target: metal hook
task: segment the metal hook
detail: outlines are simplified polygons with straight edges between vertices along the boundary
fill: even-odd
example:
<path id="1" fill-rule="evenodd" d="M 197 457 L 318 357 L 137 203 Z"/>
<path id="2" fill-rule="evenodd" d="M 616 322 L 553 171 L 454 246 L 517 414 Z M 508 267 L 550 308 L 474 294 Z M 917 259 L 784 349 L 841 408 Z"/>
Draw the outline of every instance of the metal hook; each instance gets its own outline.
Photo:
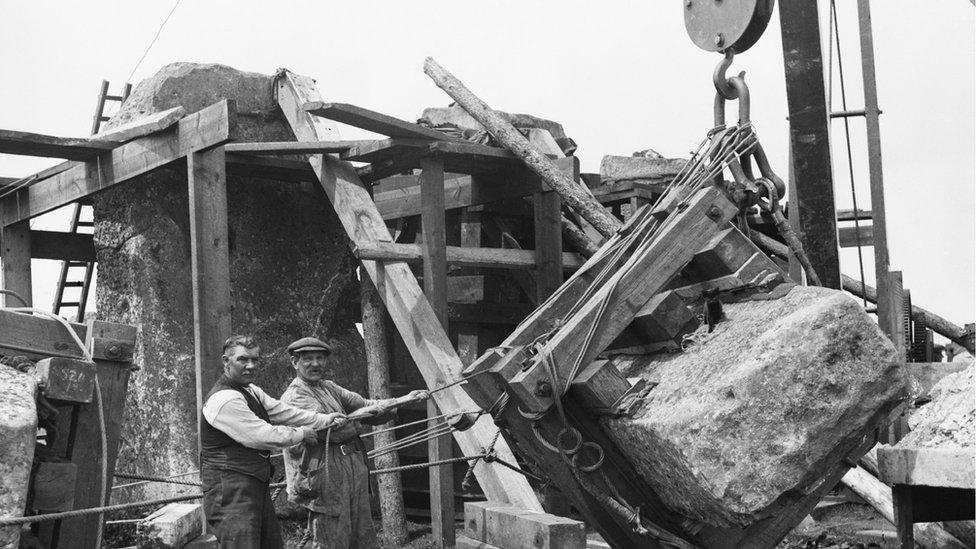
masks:
<path id="1" fill-rule="evenodd" d="M 724 99 L 729 100 L 736 98 L 735 91 L 730 85 L 726 76 L 726 72 L 731 65 L 735 54 L 730 50 L 725 52 L 724 58 L 716 67 L 713 73 L 713 82 L 717 91 Z"/>

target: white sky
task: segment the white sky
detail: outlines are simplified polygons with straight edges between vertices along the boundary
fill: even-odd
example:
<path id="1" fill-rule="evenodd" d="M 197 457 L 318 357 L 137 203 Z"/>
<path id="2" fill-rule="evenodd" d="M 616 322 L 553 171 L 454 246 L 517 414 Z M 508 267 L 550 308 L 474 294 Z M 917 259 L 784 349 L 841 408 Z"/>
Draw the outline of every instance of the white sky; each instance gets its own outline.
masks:
<path id="1" fill-rule="evenodd" d="M 433 56 L 494 108 L 534 114 L 561 122 L 578 144 L 583 171 L 597 171 L 602 156 L 652 148 L 668 156 L 686 156 L 712 125 L 711 73 L 720 56 L 698 50 L 685 35 L 681 2 L 484 1 L 282 2 L 183 0 L 134 76 L 134 84 L 173 61 L 218 62 L 244 70 L 269 73 L 282 66 L 316 78 L 325 99 L 353 103 L 412 121 L 426 106 L 446 106 L 450 100 L 421 71 L 425 56 Z M 900 269 L 915 302 L 961 325 L 976 318 L 974 191 L 976 31 L 973 5 L 966 0 L 913 1 L 873 1 L 875 41 L 892 269 Z M 68 136 L 87 135 L 101 79 L 113 81 L 112 93 L 127 79 L 173 2 L 6 2 L 0 3 L 1 128 Z M 787 117 L 781 43 L 777 13 L 761 41 L 749 51 L 738 56 L 729 73 L 746 69 L 753 100 L 752 118 L 777 173 L 787 176 Z M 862 106 L 856 9 L 854 0 L 838 0 L 849 109 Z M 833 138 L 836 194 L 839 208 L 851 207 L 841 122 L 835 121 Z M 859 206 L 869 208 L 863 120 L 852 121 Z M 34 304 L 49 307 L 56 280 L 57 262 L 35 262 Z M 0 155 L 0 176 L 22 177 L 57 161 Z M 35 227 L 64 231 L 68 221 L 63 214 L 35 220 Z M 842 250 L 843 272 L 857 276 L 856 252 Z M 865 258 L 869 283 L 873 283 L 873 257 L 868 249 Z M 821 0 L 821 19 L 826 19 L 827 4 Z"/>

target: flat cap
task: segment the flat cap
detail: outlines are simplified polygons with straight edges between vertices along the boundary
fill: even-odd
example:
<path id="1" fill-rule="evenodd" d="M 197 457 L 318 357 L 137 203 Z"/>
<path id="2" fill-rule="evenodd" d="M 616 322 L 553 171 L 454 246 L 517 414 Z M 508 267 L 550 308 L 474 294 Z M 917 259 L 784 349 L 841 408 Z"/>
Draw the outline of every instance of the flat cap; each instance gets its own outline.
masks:
<path id="1" fill-rule="evenodd" d="M 320 351 L 328 354 L 332 354 L 332 348 L 324 342 L 314 337 L 304 337 L 291 343 L 287 348 L 289 355 L 294 355 L 300 352 Z"/>

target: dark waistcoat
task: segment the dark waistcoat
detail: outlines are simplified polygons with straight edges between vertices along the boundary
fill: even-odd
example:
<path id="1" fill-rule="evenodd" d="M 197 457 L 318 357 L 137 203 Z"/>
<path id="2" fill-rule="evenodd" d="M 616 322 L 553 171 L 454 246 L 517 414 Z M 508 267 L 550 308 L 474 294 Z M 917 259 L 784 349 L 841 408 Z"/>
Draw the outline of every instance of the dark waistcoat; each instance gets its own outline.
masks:
<path id="1" fill-rule="evenodd" d="M 201 417 L 201 467 L 230 470 L 253 476 L 263 482 L 269 482 L 272 469 L 269 452 L 246 447 L 233 439 L 228 435 L 210 424 L 205 417 Z M 222 390 L 234 390 L 242 394 L 250 410 L 259 418 L 270 423 L 268 413 L 255 397 L 242 388 L 233 385 L 222 375 L 207 395 L 207 399 L 216 392 Z"/>

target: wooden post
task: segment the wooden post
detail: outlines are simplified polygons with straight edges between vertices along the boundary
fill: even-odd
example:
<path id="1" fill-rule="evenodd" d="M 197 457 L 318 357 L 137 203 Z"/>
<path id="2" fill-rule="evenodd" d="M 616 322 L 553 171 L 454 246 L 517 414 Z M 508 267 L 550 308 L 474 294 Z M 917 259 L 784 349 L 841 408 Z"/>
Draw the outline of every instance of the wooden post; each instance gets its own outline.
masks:
<path id="1" fill-rule="evenodd" d="M 23 303 L 15 297 L 7 294 L 2 294 L 3 302 L 7 307 L 16 307 L 31 306 L 32 302 L 31 259 L 30 247 L 31 245 L 29 219 L 6 226 L 0 225 L 0 243 L 3 247 L 1 260 L 2 268 L 2 289 L 14 292 L 21 297 L 27 303 Z"/>
<path id="2" fill-rule="evenodd" d="M 544 301 L 562 285 L 563 281 L 562 250 L 562 220 L 560 196 L 555 192 L 549 191 L 535 194 L 533 198 L 534 206 L 535 251 L 537 264 L 536 275 L 536 296 L 539 303 Z"/>
<path id="3" fill-rule="evenodd" d="M 469 365 L 480 355 L 479 330 L 478 324 L 466 322 L 462 323 L 456 323 L 457 331 L 457 344 L 458 354 L 465 368 Z M 460 246 L 470 248 L 479 248 L 482 244 L 482 213 L 465 211 L 461 215 L 461 223 Z"/>
<path id="4" fill-rule="evenodd" d="M 914 537 L 913 518 L 913 505 L 910 486 L 895 484 L 892 488 L 893 511 L 900 549 L 914 549 L 915 545 Z"/>
<path id="5" fill-rule="evenodd" d="M 131 366 L 130 358 L 120 361 L 112 361 L 95 356 L 96 374 L 102 398 L 107 455 L 102 456 L 100 426 L 97 401 L 87 404 L 79 404 L 67 444 L 69 460 L 77 466 L 74 501 L 75 509 L 88 508 L 110 503 L 110 496 L 116 459 L 118 452 L 124 405 Z M 56 534 L 56 541 L 52 548 L 95 547 L 97 525 L 102 515 L 93 514 L 62 520 Z M 92 340 L 105 339 L 120 342 L 131 349 L 136 339 L 137 327 L 93 321 L 88 324 L 85 340 L 90 348 Z M 106 502 L 100 502 L 102 482 L 106 483 Z M 106 461 L 107 479 L 101 475 L 103 457 Z"/>
<path id="6" fill-rule="evenodd" d="M 387 312 L 374 285 L 364 271 L 361 275 L 361 297 L 362 319 L 370 399 L 386 399 L 391 397 L 389 368 L 390 354 L 388 345 Z M 391 543 L 402 545 L 408 541 L 408 535 L 405 519 L 401 479 L 400 472 L 377 476 L 382 530 Z M 375 458 L 375 469 L 395 468 L 399 466 L 399 457 L 395 451 Z M 395 442 L 397 436 L 391 431 L 377 434 L 374 438 L 375 447 L 386 446 Z M 393 421 L 378 427 L 381 429 L 393 426 Z"/>
<path id="7" fill-rule="evenodd" d="M 835 205 L 833 186 L 827 109 L 817 3 L 804 0 L 782 0 L 779 6 L 782 34 L 789 114 L 791 149 L 796 193 L 790 197 L 790 213 L 799 223 L 798 235 L 824 286 L 837 289 L 841 288 Z"/>
<path id="8" fill-rule="evenodd" d="M 231 335 L 231 301 L 230 292 L 225 151 L 223 147 L 187 154 L 190 221 L 191 258 L 194 327 L 195 368 L 198 422 L 201 415 L 204 396 L 218 378 L 221 370 L 220 363 L 223 341 Z"/>
<path id="9" fill-rule="evenodd" d="M 444 205 L 444 166 L 442 158 L 426 157 L 421 160 L 422 171 L 421 176 L 422 214 L 424 291 L 438 320 L 447 332 L 447 274 L 446 235 Z M 438 547 L 445 548 L 455 546 L 453 466 L 448 465 L 429 468 L 430 482 L 431 530 Z M 430 462 L 452 458 L 452 439 L 448 437 L 439 437 L 428 442 L 428 455 Z M 442 414 L 434 400 L 428 400 L 428 416 L 433 417 Z M 432 420 L 431 426 L 440 421 Z"/>

